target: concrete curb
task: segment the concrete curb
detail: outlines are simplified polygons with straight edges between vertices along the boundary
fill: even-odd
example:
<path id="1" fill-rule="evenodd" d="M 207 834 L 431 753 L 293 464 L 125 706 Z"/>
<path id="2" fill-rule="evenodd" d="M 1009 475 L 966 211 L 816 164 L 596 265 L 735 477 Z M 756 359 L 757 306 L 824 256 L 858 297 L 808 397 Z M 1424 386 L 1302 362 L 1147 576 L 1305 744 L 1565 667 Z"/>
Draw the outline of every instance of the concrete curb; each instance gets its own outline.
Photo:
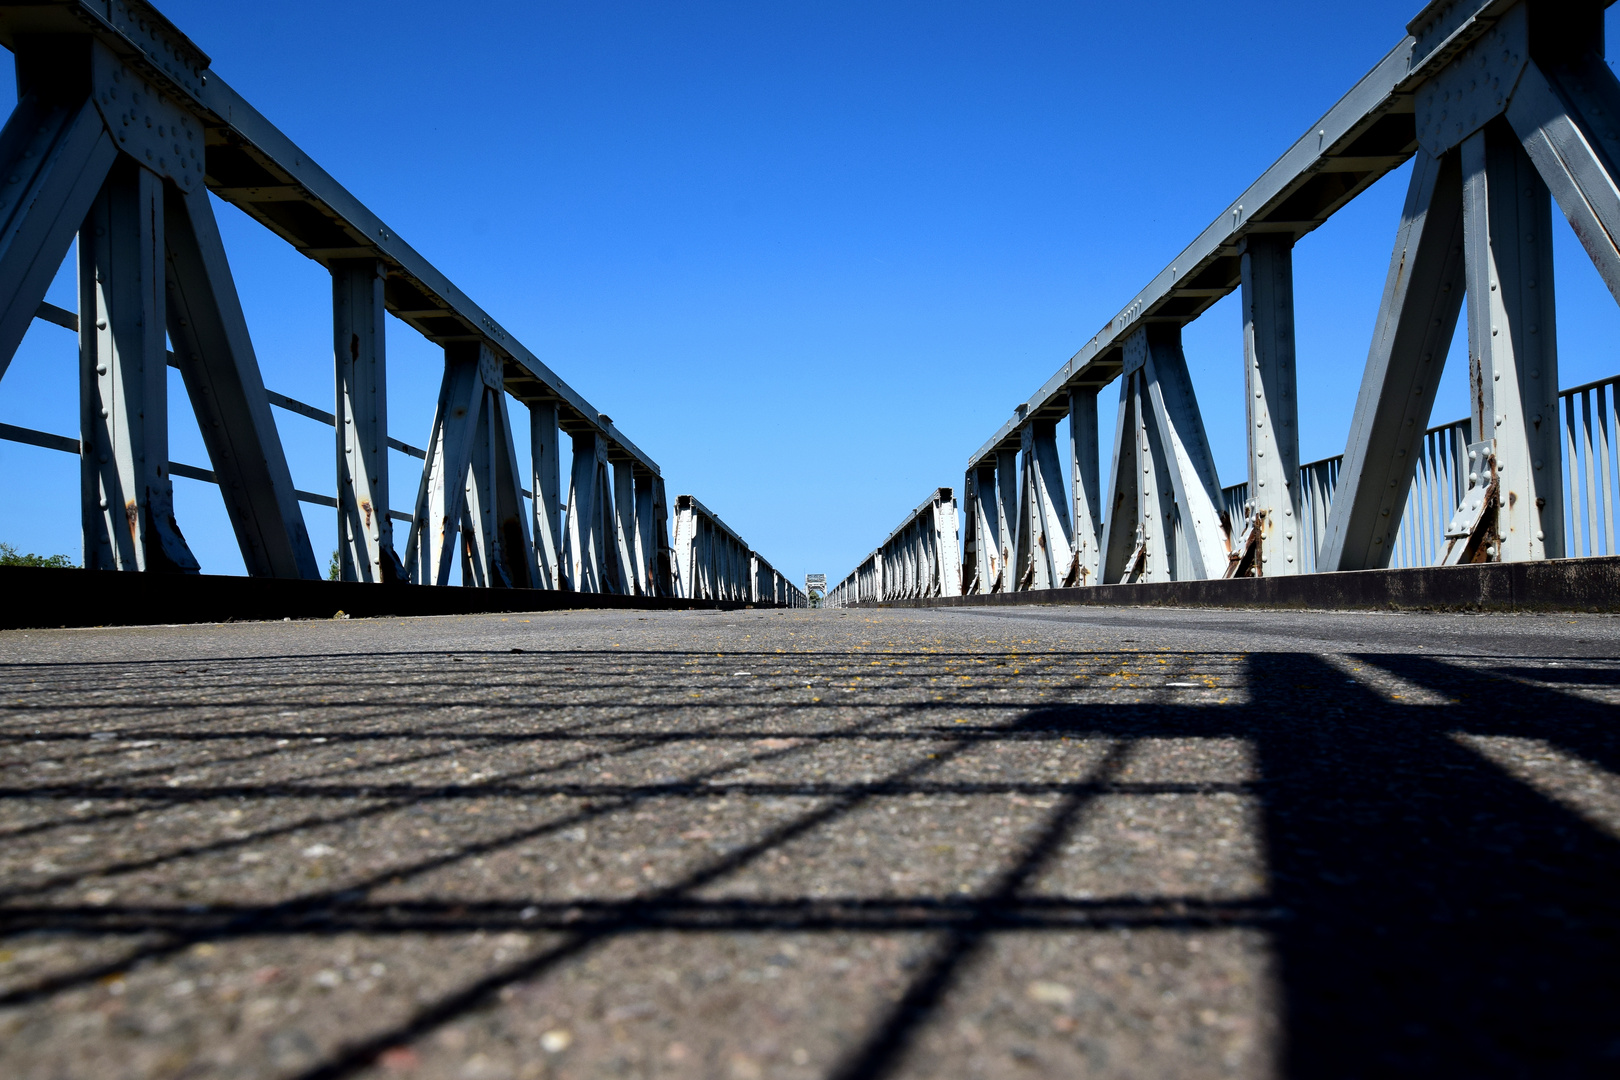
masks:
<path id="1" fill-rule="evenodd" d="M 895 608 L 1020 606 L 1025 605 L 1213 607 L 1318 610 L 1439 610 L 1620 612 L 1620 555 L 1577 559 L 1329 573 L 1283 577 L 1102 586 L 1004 594 L 867 602 L 854 606 Z"/>
<path id="2" fill-rule="evenodd" d="M 253 578 L 216 575 L 155 574 L 55 568 L 0 567 L 0 629 L 331 618 L 340 611 L 354 617 L 407 616 L 526 612 L 570 609 L 735 610 L 750 606 L 764 608 L 774 604 L 636 597 L 537 590 L 482 589 Z"/>

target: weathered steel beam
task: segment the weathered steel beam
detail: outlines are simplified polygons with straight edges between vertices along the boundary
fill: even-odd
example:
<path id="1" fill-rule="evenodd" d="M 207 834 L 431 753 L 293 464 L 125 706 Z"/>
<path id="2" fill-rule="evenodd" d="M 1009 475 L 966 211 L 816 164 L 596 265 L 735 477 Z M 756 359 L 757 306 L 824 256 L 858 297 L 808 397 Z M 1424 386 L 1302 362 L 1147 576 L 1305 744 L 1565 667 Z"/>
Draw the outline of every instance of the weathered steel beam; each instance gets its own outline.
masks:
<path id="1" fill-rule="evenodd" d="M 392 582 L 404 579 L 403 566 L 394 550 L 392 521 L 385 511 L 389 506 L 389 485 L 384 302 L 385 267 L 374 259 L 332 263 L 335 390 L 335 432 L 337 473 L 338 545 L 342 581 Z"/>
<path id="2" fill-rule="evenodd" d="M 1620 301 L 1620 135 L 1612 121 L 1620 112 L 1620 84 L 1600 54 L 1590 50 L 1561 64 L 1531 62 L 1521 77 L 1505 114 L 1610 292 Z"/>
<path id="3" fill-rule="evenodd" d="M 85 568 L 198 573 L 200 568 L 175 522 L 168 450 L 168 396 L 165 340 L 164 203 L 162 178 L 126 159 L 113 166 L 84 220 L 79 251 L 80 309 L 93 317 L 81 321 L 81 498 Z"/>
<path id="4" fill-rule="evenodd" d="M 1505 561 L 1562 557 L 1564 553 L 1561 452 L 1550 196 L 1547 188 L 1511 127 L 1499 119 L 1474 132 L 1461 145 L 1473 432 L 1476 443 L 1492 442 L 1498 491 L 1493 559 Z"/>
<path id="5" fill-rule="evenodd" d="M 1299 444 L 1291 237 L 1255 234 L 1245 238 L 1241 259 L 1250 514 L 1260 543 L 1256 571 L 1265 577 L 1302 572 L 1299 485 Z M 1229 530 L 1241 524 L 1229 521 Z"/>

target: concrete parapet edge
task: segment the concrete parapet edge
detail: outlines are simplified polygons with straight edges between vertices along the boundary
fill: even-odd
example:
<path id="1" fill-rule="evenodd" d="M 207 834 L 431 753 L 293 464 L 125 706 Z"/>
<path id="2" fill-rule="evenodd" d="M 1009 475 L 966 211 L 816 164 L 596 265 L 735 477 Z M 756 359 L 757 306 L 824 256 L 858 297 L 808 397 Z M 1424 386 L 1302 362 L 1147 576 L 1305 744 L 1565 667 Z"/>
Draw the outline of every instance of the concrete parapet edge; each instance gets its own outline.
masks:
<path id="1" fill-rule="evenodd" d="M 0 567 L 0 629 L 138 625 L 294 619 L 331 619 L 340 612 L 353 617 L 372 617 L 534 612 L 565 609 L 724 610 L 776 606 L 764 603 L 638 597 L 539 590 L 488 589 L 254 578 L 217 575 L 156 574 L 58 568 Z"/>
<path id="2" fill-rule="evenodd" d="M 1032 605 L 1083 606 L 1139 606 L 1332 610 L 1435 610 L 1620 612 L 1620 555 L 1574 559 L 1329 573 L 1280 577 L 1099 586 L 987 595 L 868 602 L 853 606 L 868 608 L 981 607 Z"/>

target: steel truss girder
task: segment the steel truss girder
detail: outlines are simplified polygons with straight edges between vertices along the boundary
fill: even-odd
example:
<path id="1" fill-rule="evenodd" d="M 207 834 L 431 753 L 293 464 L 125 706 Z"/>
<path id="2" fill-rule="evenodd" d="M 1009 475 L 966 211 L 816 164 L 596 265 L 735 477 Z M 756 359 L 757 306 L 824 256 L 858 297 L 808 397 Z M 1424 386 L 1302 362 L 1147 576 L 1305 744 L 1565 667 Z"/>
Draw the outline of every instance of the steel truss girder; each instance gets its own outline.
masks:
<path id="1" fill-rule="evenodd" d="M 903 520 L 879 548 L 868 555 L 847 578 L 828 593 L 835 606 L 890 600 L 963 595 L 961 552 L 958 547 L 956 500 L 951 488 L 938 488 Z"/>
<path id="2" fill-rule="evenodd" d="M 389 480 L 384 305 L 385 266 L 375 259 L 335 261 L 330 266 L 333 288 L 334 357 L 336 396 L 335 424 L 339 547 L 341 576 L 345 581 L 394 582 L 405 579 L 403 567 L 393 547 L 393 522 L 389 515 Z"/>
<path id="3" fill-rule="evenodd" d="M 631 554 L 637 595 L 656 596 L 665 594 L 661 584 L 656 536 L 657 509 L 656 505 L 655 476 L 633 463 L 626 463 L 617 467 L 627 467 L 633 472 L 634 524 L 634 541 Z"/>
<path id="4" fill-rule="evenodd" d="M 1259 555 L 1255 569 L 1263 576 L 1291 575 L 1301 572 L 1299 450 L 1291 237 L 1274 234 L 1254 234 L 1245 239 L 1241 262 L 1250 505 L 1259 533 Z M 1239 523 L 1228 522 L 1229 530 Z"/>
<path id="5" fill-rule="evenodd" d="M 601 467 L 570 506 L 602 520 L 571 531 L 593 565 L 573 585 L 667 596 L 672 570 L 667 501 L 657 465 L 318 167 L 208 69 L 208 58 L 143 0 L 50 0 L 44 3 L 0 3 L 0 41 L 17 54 L 20 103 L 0 136 L 0 163 L 16 186 L 0 195 L 0 374 L 36 313 L 77 329 L 79 317 L 41 304 L 44 291 L 113 165 L 122 155 L 146 168 L 152 214 L 146 247 L 161 267 L 150 283 L 123 282 L 120 300 L 165 287 L 144 318 L 140 362 L 111 365 L 114 376 L 139 376 L 132 416 L 162 419 L 156 384 L 167 378 L 150 360 L 167 322 L 175 350 L 166 360 L 182 372 L 214 463 L 212 473 L 187 466 L 185 474 L 219 483 L 250 573 L 319 577 L 297 500 L 335 506 L 340 515 L 340 563 L 347 578 L 445 581 L 458 532 L 468 584 L 571 585 L 556 473 L 558 430 L 595 436 L 586 458 Z M 236 173 L 269 172 L 280 190 L 215 183 L 215 191 L 334 272 L 335 415 L 265 392 L 208 201 L 207 170 L 217 163 Z M 392 552 L 387 464 L 387 439 L 383 312 L 392 311 L 452 351 L 476 344 L 482 400 L 471 409 L 471 388 L 448 369 L 407 553 L 410 574 Z M 145 566 L 150 533 L 164 562 L 195 568 L 169 512 L 166 452 L 148 456 L 147 445 L 167 435 L 155 421 L 137 433 L 121 427 L 124 466 L 155 459 L 164 481 L 144 486 L 121 565 Z M 339 499 L 294 491 L 268 406 L 271 399 L 335 427 L 340 481 Z M 529 539 L 502 382 L 550 421 L 534 424 L 537 553 Z M 767 564 L 771 597 L 801 595 Z M 84 406 L 99 416 L 106 387 L 91 386 Z M 163 510 L 150 528 L 141 524 L 147 502 Z M 80 445 L 96 446 L 88 412 Z M 280 214 L 292 202 L 307 215 Z M 108 435 L 108 463 L 119 465 Z M 608 467 L 625 475 L 603 482 Z"/>
<path id="6" fill-rule="evenodd" d="M 750 582 L 751 554 L 747 544 L 696 498 L 689 495 L 681 495 L 676 497 L 673 548 L 675 594 L 681 598 L 732 601 L 751 599 L 752 587 Z"/>
<path id="7" fill-rule="evenodd" d="M 444 372 L 424 466 L 404 568 L 411 582 L 448 585 L 458 534 L 462 534 L 463 584 L 528 588 L 531 558 L 517 463 L 498 359 L 482 341 L 447 345 Z"/>

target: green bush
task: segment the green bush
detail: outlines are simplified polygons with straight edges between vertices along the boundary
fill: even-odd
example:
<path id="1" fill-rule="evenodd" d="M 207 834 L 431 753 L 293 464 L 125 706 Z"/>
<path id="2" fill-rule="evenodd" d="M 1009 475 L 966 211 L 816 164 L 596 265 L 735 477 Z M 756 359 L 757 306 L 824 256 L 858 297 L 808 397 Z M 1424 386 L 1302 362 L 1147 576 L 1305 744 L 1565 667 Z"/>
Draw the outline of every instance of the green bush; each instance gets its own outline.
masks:
<path id="1" fill-rule="evenodd" d="M 78 564 L 67 555 L 44 556 L 32 553 L 19 553 L 14 546 L 0 541 L 0 566 L 16 566 L 58 568 L 75 568 Z"/>

